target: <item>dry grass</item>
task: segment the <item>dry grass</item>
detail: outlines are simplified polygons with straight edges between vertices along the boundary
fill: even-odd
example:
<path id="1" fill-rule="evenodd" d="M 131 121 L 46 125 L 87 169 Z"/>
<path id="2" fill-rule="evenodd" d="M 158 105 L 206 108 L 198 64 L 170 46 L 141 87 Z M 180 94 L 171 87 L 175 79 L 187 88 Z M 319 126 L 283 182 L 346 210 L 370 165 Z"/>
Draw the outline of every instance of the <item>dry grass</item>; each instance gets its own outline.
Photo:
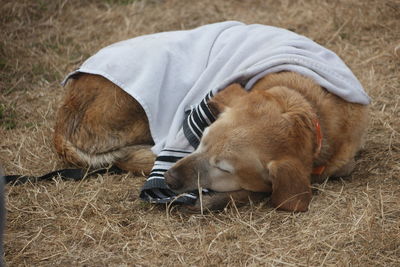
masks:
<path id="1" fill-rule="evenodd" d="M 64 166 L 57 159 L 52 149 L 51 138 L 54 115 L 63 92 L 59 84 L 64 75 L 101 47 L 116 41 L 147 33 L 176 29 L 186 29 L 207 23 L 231 19 L 281 26 L 308 36 L 338 53 L 355 72 L 373 99 L 370 127 L 365 149 L 360 155 L 355 173 L 348 179 L 332 181 L 317 187 L 309 212 L 298 214 L 279 212 L 272 209 L 267 201 L 258 205 L 227 209 L 221 213 L 202 215 L 181 214 L 178 210 L 145 204 L 136 198 L 144 178 L 127 175 L 107 175 L 78 182 L 55 181 L 7 187 L 7 206 L 8 214 L 5 245 L 5 257 L 9 266 L 31 265 L 36 266 L 56 265 L 71 266 L 113 266 L 192 265 L 196 266 L 229 265 L 257 265 L 321 266 L 325 265 L 394 266 L 400 265 L 400 52 L 400 3 L 395 0 L 343 0 L 339 1 L 317 0 L 292 1 L 288 0 L 228 1 L 219 0 L 179 1 L 90 0 L 4 1 L 0 3 L 0 162 L 7 173 L 38 175 Z"/>

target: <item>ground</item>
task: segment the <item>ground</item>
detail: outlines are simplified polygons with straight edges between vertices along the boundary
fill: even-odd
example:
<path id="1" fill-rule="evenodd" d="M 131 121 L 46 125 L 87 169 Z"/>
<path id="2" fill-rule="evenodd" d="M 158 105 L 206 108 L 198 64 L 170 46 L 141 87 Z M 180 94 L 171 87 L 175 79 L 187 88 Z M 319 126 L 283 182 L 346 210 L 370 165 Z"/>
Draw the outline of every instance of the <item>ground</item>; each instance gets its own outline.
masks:
<path id="1" fill-rule="evenodd" d="M 310 210 L 304 213 L 288 213 L 274 210 L 268 201 L 239 208 L 231 207 L 219 213 L 195 214 L 183 213 L 172 207 L 150 205 L 138 199 L 138 192 L 145 179 L 128 174 L 99 176 L 76 182 L 59 180 L 6 186 L 7 221 L 5 243 L 5 256 L 8 266 L 137 266 L 173 265 L 210 266 L 222 265 L 237 266 L 322 266 L 326 265 L 353 266 L 400 266 L 400 260 L 400 3 L 396 0 L 307 0 L 301 1 L 279 0 L 197 0 L 150 0 L 146 1 L 124 0 L 24 0 L 14 1 L 0 0 L 0 162 L 6 174 L 40 175 L 65 166 L 57 157 L 52 146 L 52 129 L 56 112 L 64 92 L 60 84 L 65 75 L 102 47 L 117 41 L 144 34 L 170 30 L 188 29 L 208 23 L 226 20 L 239 20 L 249 23 L 259 23 L 283 27 L 304 35 L 333 50 L 346 62 L 359 79 L 372 99 L 370 124 L 364 148 L 357 158 L 357 167 L 351 177 L 329 181 L 315 187 Z"/>

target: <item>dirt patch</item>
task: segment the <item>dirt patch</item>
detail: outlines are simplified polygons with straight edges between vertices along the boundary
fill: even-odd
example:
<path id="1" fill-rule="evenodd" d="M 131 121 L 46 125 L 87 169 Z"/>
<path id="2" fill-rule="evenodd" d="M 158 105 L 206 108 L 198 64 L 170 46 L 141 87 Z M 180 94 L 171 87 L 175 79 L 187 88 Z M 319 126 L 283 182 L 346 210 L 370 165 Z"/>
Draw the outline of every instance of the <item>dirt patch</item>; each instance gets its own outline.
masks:
<path id="1" fill-rule="evenodd" d="M 52 182 L 29 183 L 21 186 L 7 186 L 7 224 L 5 246 L 5 258 L 9 266 L 26 265 L 40 266 L 67 265 L 90 266 L 113 265 L 194 265 L 198 266 L 221 265 L 277 265 L 302 266 L 331 265 L 398 266 L 400 262 L 400 49 L 400 4 L 395 0 L 289 1 L 257 0 L 253 1 L 225 0 L 174 1 L 96 0 L 81 1 L 75 0 L 34 1 L 22 0 L 18 1 L 1 1 L 0 12 L 0 161 L 7 174 L 18 173 L 29 175 L 39 175 L 64 166 L 54 154 L 51 138 L 54 115 L 64 91 L 59 84 L 63 77 L 100 48 L 117 41 L 148 33 L 171 30 L 188 29 L 208 23 L 226 20 L 240 20 L 247 23 L 258 23 L 284 27 L 309 37 L 339 54 L 354 72 L 372 98 L 370 126 L 365 146 L 357 161 L 357 169 L 350 178 L 331 181 L 317 187 L 308 213 L 294 214 L 274 211 L 268 202 L 239 208 L 231 207 L 220 213 L 201 215 L 183 214 L 174 208 L 150 205 L 137 199 L 137 194 L 145 178 L 129 175 L 104 175 L 78 182 L 67 182 L 56 179 Z"/>

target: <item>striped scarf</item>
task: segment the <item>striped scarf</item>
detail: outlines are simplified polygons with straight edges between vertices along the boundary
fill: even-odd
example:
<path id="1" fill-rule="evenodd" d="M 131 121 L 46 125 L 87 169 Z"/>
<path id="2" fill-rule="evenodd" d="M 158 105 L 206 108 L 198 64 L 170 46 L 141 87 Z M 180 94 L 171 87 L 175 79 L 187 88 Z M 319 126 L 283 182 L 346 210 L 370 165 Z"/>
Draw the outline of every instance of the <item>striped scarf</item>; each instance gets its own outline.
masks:
<path id="1" fill-rule="evenodd" d="M 150 174 L 141 190 L 140 197 L 144 200 L 153 203 L 167 203 L 171 202 L 183 204 L 194 204 L 198 196 L 198 191 L 195 191 L 177 195 L 165 184 L 164 173 L 179 160 L 193 152 L 198 146 L 203 132 L 209 125 L 215 121 L 215 117 L 211 112 L 207 104 L 213 95 L 210 91 L 203 100 L 195 107 L 188 111 L 182 125 L 182 130 L 191 148 L 190 150 L 164 149 L 157 155 L 155 162 Z M 208 192 L 207 188 L 202 191 Z"/>

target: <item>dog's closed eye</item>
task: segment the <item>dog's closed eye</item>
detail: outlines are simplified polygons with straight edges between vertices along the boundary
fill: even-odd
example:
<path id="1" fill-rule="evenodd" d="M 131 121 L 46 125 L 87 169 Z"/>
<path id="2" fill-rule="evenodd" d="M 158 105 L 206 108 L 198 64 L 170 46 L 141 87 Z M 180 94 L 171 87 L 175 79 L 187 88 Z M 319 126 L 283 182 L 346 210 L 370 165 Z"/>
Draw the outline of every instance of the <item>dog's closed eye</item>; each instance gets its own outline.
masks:
<path id="1" fill-rule="evenodd" d="M 213 163 L 213 167 L 214 167 L 223 172 L 233 174 L 234 172 L 234 168 L 230 163 L 225 160 L 219 160 L 221 161 L 216 161 L 214 165 Z"/>
<path id="2" fill-rule="evenodd" d="M 214 166 L 219 170 L 223 172 L 230 173 L 232 173 L 230 171 L 222 168 L 218 166 Z"/>

